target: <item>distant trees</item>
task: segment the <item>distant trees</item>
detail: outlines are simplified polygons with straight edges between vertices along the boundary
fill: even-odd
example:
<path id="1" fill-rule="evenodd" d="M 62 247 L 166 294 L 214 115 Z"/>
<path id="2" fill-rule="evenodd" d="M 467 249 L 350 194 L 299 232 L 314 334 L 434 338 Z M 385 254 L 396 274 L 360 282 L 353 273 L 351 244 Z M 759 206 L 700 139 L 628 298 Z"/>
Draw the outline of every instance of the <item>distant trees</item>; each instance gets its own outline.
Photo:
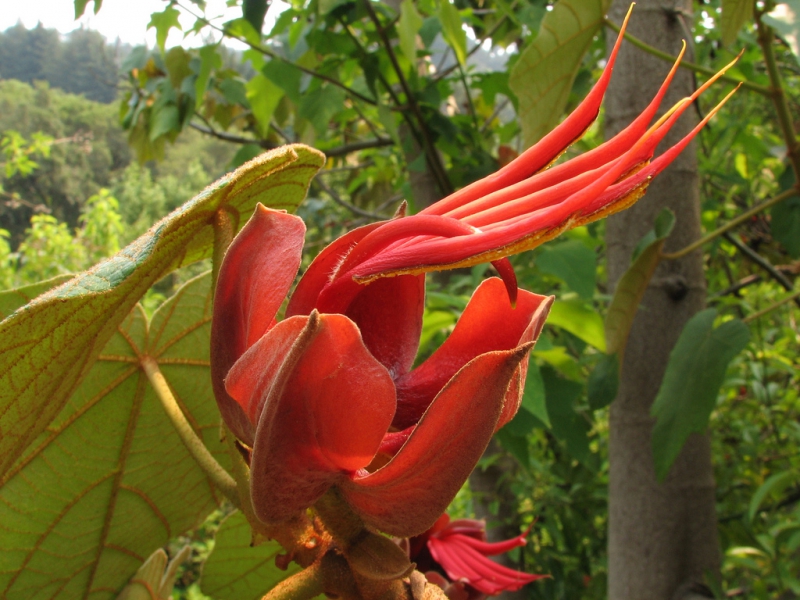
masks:
<path id="1" fill-rule="evenodd" d="M 0 79 L 16 79 L 23 82 L 48 81 L 52 87 L 57 87 L 69 93 L 81 94 L 89 99 L 108 104 L 116 100 L 120 54 L 129 51 L 128 47 L 110 47 L 103 36 L 95 31 L 84 29 L 75 30 L 62 39 L 57 30 L 44 28 L 41 24 L 29 30 L 19 23 L 0 34 Z"/>

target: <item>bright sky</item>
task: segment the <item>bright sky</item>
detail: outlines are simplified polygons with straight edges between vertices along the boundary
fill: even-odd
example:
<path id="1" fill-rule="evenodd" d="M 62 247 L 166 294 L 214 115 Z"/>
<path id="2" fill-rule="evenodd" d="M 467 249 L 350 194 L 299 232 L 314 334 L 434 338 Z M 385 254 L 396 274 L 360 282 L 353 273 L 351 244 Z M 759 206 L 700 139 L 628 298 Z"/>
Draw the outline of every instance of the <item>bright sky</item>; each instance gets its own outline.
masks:
<path id="1" fill-rule="evenodd" d="M 152 12 L 161 12 L 166 6 L 166 0 L 103 0 L 99 13 L 95 16 L 93 1 L 88 3 L 84 16 L 78 21 L 74 20 L 74 0 L 0 0 L 0 32 L 13 26 L 20 20 L 27 28 L 35 27 L 39 21 L 47 28 L 53 28 L 62 33 L 67 33 L 81 26 L 97 30 L 113 42 L 118 38 L 130 44 L 140 44 L 146 41 L 151 46 L 155 45 L 155 30 L 145 31 Z M 227 8 L 225 0 L 207 0 L 206 15 L 218 23 L 241 17 L 241 8 Z M 281 9 L 279 1 L 270 5 L 264 30 L 268 32 Z M 183 43 L 183 33 L 172 29 L 167 42 L 168 46 Z M 185 29 L 189 29 L 195 20 L 183 14 L 180 21 Z M 200 45 L 204 42 L 193 35 L 186 41 L 189 46 Z M 188 6 L 196 7 L 187 1 Z"/>

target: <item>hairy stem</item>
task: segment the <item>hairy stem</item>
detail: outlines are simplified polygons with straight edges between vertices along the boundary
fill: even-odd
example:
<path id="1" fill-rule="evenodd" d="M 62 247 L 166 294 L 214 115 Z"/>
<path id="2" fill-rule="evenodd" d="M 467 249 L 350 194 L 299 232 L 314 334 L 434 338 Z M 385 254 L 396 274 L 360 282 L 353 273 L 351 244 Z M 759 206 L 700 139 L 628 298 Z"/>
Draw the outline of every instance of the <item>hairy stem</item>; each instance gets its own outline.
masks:
<path id="1" fill-rule="evenodd" d="M 236 507 L 240 508 L 240 502 L 235 481 L 231 476 L 216 460 L 192 428 L 172 393 L 168 384 L 160 370 L 156 361 L 151 356 L 144 356 L 141 360 L 141 365 L 166 413 L 183 443 L 200 468 L 214 484 Z"/>

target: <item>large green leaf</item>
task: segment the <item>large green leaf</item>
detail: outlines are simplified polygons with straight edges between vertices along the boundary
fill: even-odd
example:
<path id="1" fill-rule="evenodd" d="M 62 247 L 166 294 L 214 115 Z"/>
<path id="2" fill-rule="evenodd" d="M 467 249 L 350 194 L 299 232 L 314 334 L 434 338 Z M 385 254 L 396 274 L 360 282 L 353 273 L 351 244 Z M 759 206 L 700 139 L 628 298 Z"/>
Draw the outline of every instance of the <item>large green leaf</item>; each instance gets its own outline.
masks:
<path id="1" fill-rule="evenodd" d="M 277 554 L 284 552 L 281 546 L 272 540 L 253 547 L 251 546 L 252 532 L 246 518 L 238 511 L 225 518 L 215 537 L 214 549 L 203 567 L 201 585 L 203 592 L 217 600 L 255 600 L 260 598 L 280 581 L 300 569 L 294 562 L 287 570 L 281 570 L 275 566 L 275 558 Z"/>
<path id="2" fill-rule="evenodd" d="M 102 353 L 63 410 L 5 474 L 0 491 L 0 596 L 9 600 L 113 598 L 152 551 L 203 520 L 221 498 L 177 436 L 138 363 L 142 356 L 154 357 L 198 434 L 223 465 L 229 460 L 219 436 L 219 415 L 210 385 L 209 362 L 211 300 L 208 274 L 190 281 L 158 310 L 150 324 L 138 304 L 103 348 Z"/>
<path id="3" fill-rule="evenodd" d="M 672 212 L 666 209 L 657 216 L 654 228 L 642 240 L 639 245 L 640 250 L 632 264 L 618 282 L 605 321 L 606 352 L 611 353 L 623 352 L 635 316 L 642 298 L 653 274 L 660 261 L 661 250 L 676 221 Z"/>
<path id="4" fill-rule="evenodd" d="M 650 412 L 657 420 L 653 430 L 652 444 L 657 478 L 663 480 L 690 434 L 694 432 L 703 433 L 706 429 L 729 363 L 749 342 L 749 330 L 742 321 L 733 319 L 714 329 L 713 325 L 717 312 L 713 309 L 707 309 L 698 313 L 687 322 L 671 354 L 661 386 Z"/>
<path id="5" fill-rule="evenodd" d="M 566 330 L 589 344 L 602 351 L 606 350 L 603 321 L 599 314 L 592 308 L 579 300 L 559 300 L 553 304 L 547 320 L 548 324 L 556 326 Z"/>
<path id="6" fill-rule="evenodd" d="M 72 275 L 59 275 L 54 278 L 21 287 L 0 292 L 0 320 L 4 319 L 16 310 L 47 291 L 71 279 Z"/>
<path id="7" fill-rule="evenodd" d="M 800 258 L 800 196 L 794 195 L 772 207 L 771 212 L 770 226 L 774 238 L 779 241 L 793 258 Z M 793 169 L 787 166 L 779 179 L 779 185 L 782 190 L 787 190 L 795 187 L 795 179 Z"/>
<path id="8" fill-rule="evenodd" d="M 213 242 L 213 220 L 218 210 L 226 210 L 242 225 L 259 201 L 274 208 L 294 210 L 304 197 L 311 178 L 323 164 L 324 155 L 301 144 L 269 151 L 221 179 L 158 223 L 143 236 L 116 255 L 59 287 L 39 297 L 0 323 L 0 477 L 36 437 L 44 430 L 61 410 L 119 324 L 149 287 L 172 269 L 209 256 Z"/>
<path id="9" fill-rule="evenodd" d="M 549 416 L 554 435 L 565 444 L 569 453 L 587 467 L 595 468 L 595 459 L 590 450 L 588 436 L 590 426 L 586 419 L 576 411 L 574 407 L 582 392 L 583 386 L 579 383 L 559 377 L 553 369 L 546 367 L 541 370 L 546 390 L 547 412 Z"/>
<path id="10" fill-rule="evenodd" d="M 735 41 L 741 28 L 747 21 L 753 17 L 754 0 L 722 0 L 722 5 L 721 28 L 723 44 L 726 46 Z"/>
<path id="11" fill-rule="evenodd" d="M 583 243 L 577 240 L 569 240 L 550 246 L 543 246 L 536 258 L 536 266 L 544 272 L 556 276 L 567 284 L 571 290 L 575 291 L 584 299 L 591 300 L 593 296 L 596 282 L 596 254 Z"/>
<path id="12" fill-rule="evenodd" d="M 512 90 L 520 100 L 518 113 L 526 145 L 534 144 L 557 124 L 563 112 L 584 55 L 590 47 L 593 38 L 602 28 L 604 15 L 610 4 L 610 0 L 559 0 L 543 19 L 539 33 L 531 45 L 524 50 L 512 70 L 509 82 Z"/>

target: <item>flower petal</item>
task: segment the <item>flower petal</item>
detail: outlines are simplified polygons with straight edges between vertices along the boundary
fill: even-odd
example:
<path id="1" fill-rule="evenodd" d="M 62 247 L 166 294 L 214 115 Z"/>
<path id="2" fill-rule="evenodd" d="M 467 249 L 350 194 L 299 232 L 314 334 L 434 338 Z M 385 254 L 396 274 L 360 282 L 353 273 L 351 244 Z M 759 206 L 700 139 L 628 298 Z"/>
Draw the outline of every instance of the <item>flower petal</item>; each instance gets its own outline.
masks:
<path id="1" fill-rule="evenodd" d="M 251 464 L 251 490 L 256 516 L 268 523 L 285 521 L 311 505 L 336 481 L 370 463 L 391 421 L 395 406 L 394 385 L 388 372 L 367 350 L 354 323 L 342 315 L 320 315 L 315 311 L 310 315 L 290 318 L 277 325 L 254 350 L 241 358 L 251 364 L 237 366 L 231 371 L 229 387 L 233 393 L 243 388 L 238 375 L 255 372 L 257 365 L 274 360 L 270 338 L 284 338 L 283 329 L 296 329 L 298 321 L 304 325 L 289 352 L 281 355 L 282 363 L 279 369 L 271 369 L 271 381 L 259 383 L 255 391 L 265 397 L 249 401 L 261 406 Z"/>
<path id="2" fill-rule="evenodd" d="M 512 349 L 527 341 L 533 341 L 540 332 L 550 304 L 546 297 L 519 289 L 516 309 L 510 306 L 504 284 L 499 278 L 491 278 L 482 282 L 475 292 L 451 335 L 422 365 L 397 380 L 397 412 L 393 425 L 399 429 L 403 429 L 417 422 L 436 395 L 458 370 L 476 356 L 491 351 Z"/>
<path id="3" fill-rule="evenodd" d="M 504 351 L 489 352 L 475 358 L 455 374 L 428 409 L 404 446 L 388 464 L 371 474 L 352 476 L 340 484 L 344 497 L 369 526 L 393 535 L 407 537 L 421 533 L 432 526 L 444 511 L 472 470 L 485 449 L 495 429 L 509 382 L 520 362 L 526 359 L 532 343 Z M 500 289 L 504 292 L 503 283 L 499 282 Z"/>
<path id="4" fill-rule="evenodd" d="M 411 367 L 417 351 L 422 325 L 422 316 L 424 308 L 424 276 L 402 276 L 394 278 L 382 279 L 366 286 L 355 282 L 350 278 L 340 282 L 345 287 L 335 306 L 322 306 L 320 296 L 349 254 L 360 241 L 380 225 L 391 222 L 374 223 L 349 232 L 325 248 L 316 258 L 301 279 L 287 308 L 286 316 L 309 314 L 315 307 L 322 312 L 340 312 L 351 318 L 360 329 L 365 344 L 372 354 L 396 377 L 408 371 Z"/>
<path id="5" fill-rule="evenodd" d="M 305 226 L 300 218 L 281 211 L 272 210 L 258 204 L 252 217 L 232 242 L 221 265 L 215 295 L 211 334 L 211 369 L 213 389 L 223 418 L 236 436 L 248 444 L 252 444 L 253 426 L 239 406 L 226 392 L 223 381 L 235 361 L 270 328 L 296 274 L 300 263 L 305 231 Z"/>

